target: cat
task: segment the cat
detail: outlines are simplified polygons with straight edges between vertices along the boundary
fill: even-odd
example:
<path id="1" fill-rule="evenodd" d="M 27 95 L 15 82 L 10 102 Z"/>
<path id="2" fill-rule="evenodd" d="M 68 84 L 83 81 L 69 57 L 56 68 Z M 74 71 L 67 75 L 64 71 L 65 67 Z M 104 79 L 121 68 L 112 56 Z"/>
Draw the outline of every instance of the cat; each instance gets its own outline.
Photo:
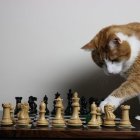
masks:
<path id="1" fill-rule="evenodd" d="M 100 105 L 102 112 L 104 112 L 104 105 L 108 103 L 112 105 L 117 109 L 121 104 L 128 100 L 129 100 L 134 97 L 140 95 L 140 23 L 136 22 L 132 22 L 134 23 L 130 23 L 119 25 L 111 25 L 103 28 L 95 35 L 93 39 L 83 46 L 82 49 L 91 51 L 90 52 L 93 60 L 98 66 L 102 68 L 107 75 L 115 74 L 119 74 L 124 77 L 125 77 L 126 80 L 116 89 L 101 102 Z"/>

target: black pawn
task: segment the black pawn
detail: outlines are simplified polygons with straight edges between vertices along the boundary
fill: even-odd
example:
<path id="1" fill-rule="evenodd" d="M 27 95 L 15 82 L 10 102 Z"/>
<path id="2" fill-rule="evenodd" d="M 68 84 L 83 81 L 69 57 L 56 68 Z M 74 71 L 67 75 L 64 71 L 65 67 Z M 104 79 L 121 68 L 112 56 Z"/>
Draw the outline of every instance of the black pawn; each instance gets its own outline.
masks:
<path id="1" fill-rule="evenodd" d="M 21 103 L 22 97 L 15 97 L 16 101 L 16 106 L 14 111 L 14 115 L 18 115 L 17 114 L 20 110 L 20 108 L 18 106 L 19 103 Z"/>
<path id="2" fill-rule="evenodd" d="M 28 101 L 29 105 L 29 114 L 30 116 L 35 115 L 37 115 L 37 104 L 34 102 L 37 101 L 37 98 L 32 96 L 30 96 Z"/>
<path id="3" fill-rule="evenodd" d="M 54 99 L 53 104 L 53 109 L 51 113 L 53 115 L 55 115 L 56 111 L 56 110 L 55 106 L 56 102 Z M 61 95 L 57 92 L 55 95 L 55 99 L 56 99 Z"/>
<path id="4" fill-rule="evenodd" d="M 71 89 L 69 89 L 69 91 L 67 95 L 68 104 L 65 111 L 65 115 L 71 115 L 72 113 L 72 100 L 73 94 Z"/>
<path id="5" fill-rule="evenodd" d="M 49 111 L 47 107 L 48 101 L 48 97 L 45 95 L 43 99 L 43 100 L 46 105 L 46 111 L 45 115 L 49 115 Z"/>
<path id="6" fill-rule="evenodd" d="M 87 107 L 87 102 L 85 97 L 83 95 L 80 99 L 80 106 L 81 104 L 80 113 L 82 115 L 87 115 L 88 114 Z"/>

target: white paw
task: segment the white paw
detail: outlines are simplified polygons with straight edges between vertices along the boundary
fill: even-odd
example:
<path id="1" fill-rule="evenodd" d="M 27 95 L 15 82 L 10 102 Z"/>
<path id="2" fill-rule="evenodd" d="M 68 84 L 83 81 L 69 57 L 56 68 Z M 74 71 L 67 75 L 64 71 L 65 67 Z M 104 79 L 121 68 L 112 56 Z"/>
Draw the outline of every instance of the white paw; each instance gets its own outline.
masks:
<path id="1" fill-rule="evenodd" d="M 104 106 L 109 103 L 105 100 L 106 101 L 102 101 L 100 104 L 100 107 L 103 114 L 104 112 Z"/>
<path id="2" fill-rule="evenodd" d="M 140 116 L 138 114 L 135 118 L 135 119 L 140 120 Z"/>
<path id="3" fill-rule="evenodd" d="M 100 103 L 100 107 L 103 114 L 104 112 L 104 106 L 107 104 L 113 105 L 115 108 L 116 109 L 122 102 L 123 101 L 122 98 L 118 98 L 113 96 L 108 96 L 105 100 Z"/>

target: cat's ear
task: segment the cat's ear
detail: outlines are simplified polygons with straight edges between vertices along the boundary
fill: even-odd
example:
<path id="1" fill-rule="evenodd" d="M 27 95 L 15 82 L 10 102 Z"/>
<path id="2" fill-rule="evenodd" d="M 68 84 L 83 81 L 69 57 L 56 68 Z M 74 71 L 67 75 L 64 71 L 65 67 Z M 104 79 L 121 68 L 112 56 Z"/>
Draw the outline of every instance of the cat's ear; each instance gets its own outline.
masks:
<path id="1" fill-rule="evenodd" d="M 91 51 L 95 50 L 95 44 L 94 46 L 93 42 L 90 42 L 88 43 L 81 48 L 82 49 L 89 51 Z"/>

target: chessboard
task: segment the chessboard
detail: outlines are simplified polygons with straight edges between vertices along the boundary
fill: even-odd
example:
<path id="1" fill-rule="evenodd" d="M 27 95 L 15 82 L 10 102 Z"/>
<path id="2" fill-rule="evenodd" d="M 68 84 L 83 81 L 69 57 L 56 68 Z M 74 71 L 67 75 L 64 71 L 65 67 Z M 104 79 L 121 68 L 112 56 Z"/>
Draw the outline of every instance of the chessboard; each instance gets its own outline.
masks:
<path id="1" fill-rule="evenodd" d="M 108 127 L 102 127 L 99 129 L 95 128 L 95 129 L 88 128 L 85 124 L 82 128 L 70 128 L 66 127 L 62 128 L 44 127 L 37 127 L 34 125 L 31 126 L 26 128 L 17 128 L 14 126 L 12 126 L 0 127 L 0 139 L 31 139 L 45 139 L 49 140 L 56 139 L 62 140 L 60 139 L 140 139 L 140 121 L 134 120 L 132 122 L 134 127 L 132 128 L 123 129 L 116 127 L 106 128 Z"/>
<path id="2" fill-rule="evenodd" d="M 14 113 L 13 108 L 10 103 L 2 103 L 3 110 L 0 115 L 0 139 L 10 139 L 8 138 L 15 139 L 13 138 L 19 139 L 23 138 L 27 139 L 48 139 L 46 140 L 53 139 L 80 139 L 78 138 L 87 139 L 98 139 L 102 138 L 111 139 L 133 139 L 135 138 L 140 139 L 140 121 L 136 120 L 134 117 L 129 114 L 130 106 L 128 105 L 121 105 L 120 108 L 122 112 L 119 118 L 114 114 L 114 106 L 110 105 L 111 104 L 106 104 L 104 108 L 105 113 L 103 114 L 100 108 L 97 103 L 93 101 L 90 106 L 90 112 L 83 111 L 87 114 L 82 115 L 80 107 L 80 102 L 79 104 L 80 99 L 77 92 L 74 92 L 71 97 L 71 100 L 68 108 L 64 111 L 65 108 L 63 104 L 63 100 L 57 92 L 57 96 L 54 101 L 54 108 L 52 112 L 48 114 L 48 110 L 45 102 L 47 98 L 45 95 L 45 100 L 41 101 L 39 107 L 39 111 L 36 110 L 37 105 L 33 102 L 37 100 L 37 98 L 31 96 L 29 102 L 21 103 L 16 104 L 15 111 Z M 21 97 L 18 97 L 18 100 L 21 100 Z"/>

